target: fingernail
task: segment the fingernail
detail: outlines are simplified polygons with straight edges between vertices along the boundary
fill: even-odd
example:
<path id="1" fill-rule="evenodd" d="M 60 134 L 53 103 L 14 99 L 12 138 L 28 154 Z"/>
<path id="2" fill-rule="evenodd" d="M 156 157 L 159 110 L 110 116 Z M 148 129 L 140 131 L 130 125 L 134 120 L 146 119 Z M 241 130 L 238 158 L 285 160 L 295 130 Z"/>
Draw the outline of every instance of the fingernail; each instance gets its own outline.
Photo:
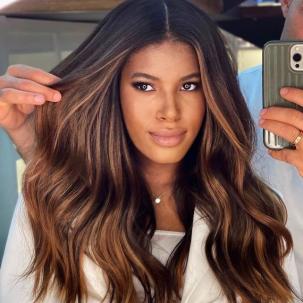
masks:
<path id="1" fill-rule="evenodd" d="M 54 99 L 54 101 L 60 101 L 61 99 L 61 94 L 58 92 L 56 92 L 53 97 Z"/>
<path id="2" fill-rule="evenodd" d="M 265 120 L 264 119 L 260 119 L 259 121 L 259 125 L 262 125 L 263 124 Z"/>
<path id="3" fill-rule="evenodd" d="M 40 95 L 36 95 L 34 98 L 35 102 L 39 104 L 42 104 L 46 101 L 45 100 L 44 96 Z"/>
<path id="4" fill-rule="evenodd" d="M 263 109 L 262 111 L 261 109 L 260 115 L 263 116 L 268 110 L 267 109 Z"/>
<path id="5" fill-rule="evenodd" d="M 288 92 L 289 91 L 288 88 L 282 88 L 280 91 L 281 96 L 282 95 L 286 95 Z"/>

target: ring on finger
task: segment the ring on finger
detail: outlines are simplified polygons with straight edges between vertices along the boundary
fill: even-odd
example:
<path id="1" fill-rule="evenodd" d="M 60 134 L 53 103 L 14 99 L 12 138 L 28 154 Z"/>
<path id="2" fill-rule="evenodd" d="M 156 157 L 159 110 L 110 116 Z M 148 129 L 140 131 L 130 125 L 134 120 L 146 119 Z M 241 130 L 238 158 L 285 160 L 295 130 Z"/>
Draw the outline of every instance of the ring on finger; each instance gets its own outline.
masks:
<path id="1" fill-rule="evenodd" d="M 293 142 L 294 145 L 296 145 L 300 143 L 303 138 L 303 132 L 301 131 L 299 131 L 299 133 L 295 140 Z"/>

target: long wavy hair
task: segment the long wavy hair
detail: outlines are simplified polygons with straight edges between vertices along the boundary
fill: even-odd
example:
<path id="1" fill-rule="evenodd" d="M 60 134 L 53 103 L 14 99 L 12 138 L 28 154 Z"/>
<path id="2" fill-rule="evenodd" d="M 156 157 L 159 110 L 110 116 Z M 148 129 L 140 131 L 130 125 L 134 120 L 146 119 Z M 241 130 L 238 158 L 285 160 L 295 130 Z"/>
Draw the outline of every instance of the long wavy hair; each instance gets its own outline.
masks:
<path id="1" fill-rule="evenodd" d="M 292 238 L 285 226 L 286 210 L 280 198 L 252 172 L 251 165 L 255 136 L 253 123 L 238 86 L 235 66 L 218 29 L 206 14 L 189 2 L 182 0 L 130 0 L 122 3 L 104 18 L 89 37 L 61 63 L 51 71 L 62 79 L 51 87 L 62 91 L 63 100 L 56 104 L 48 102 L 33 113 L 36 143 L 32 157 L 25 171 L 23 185 L 23 195 L 33 235 L 34 255 L 26 276 L 33 274 L 35 278 L 34 293 L 35 303 L 44 298 L 51 287 L 55 287 L 61 301 L 66 303 L 81 302 L 87 298 L 88 290 L 83 269 L 83 260 L 86 255 L 100 267 L 106 278 L 107 292 L 105 298 L 110 302 L 139 303 L 133 280 L 135 276 L 141 284 L 145 293 L 145 302 L 167 303 L 179 298 L 190 247 L 194 207 L 202 214 L 210 229 L 205 248 L 208 262 L 229 302 L 235 303 L 239 296 L 243 302 L 264 302 L 287 303 L 295 296 L 282 265 L 284 259 L 292 247 Z M 200 132 L 179 166 L 174 187 L 174 193 L 178 214 L 185 228 L 185 235 L 170 256 L 165 267 L 151 254 L 151 240 L 156 228 L 156 222 L 151 193 L 136 160 L 136 151 L 127 133 L 120 106 L 119 85 L 121 71 L 130 55 L 148 45 L 160 43 L 168 39 L 174 39 L 191 45 L 196 52 L 201 73 L 202 88 L 206 102 L 206 113 Z"/>

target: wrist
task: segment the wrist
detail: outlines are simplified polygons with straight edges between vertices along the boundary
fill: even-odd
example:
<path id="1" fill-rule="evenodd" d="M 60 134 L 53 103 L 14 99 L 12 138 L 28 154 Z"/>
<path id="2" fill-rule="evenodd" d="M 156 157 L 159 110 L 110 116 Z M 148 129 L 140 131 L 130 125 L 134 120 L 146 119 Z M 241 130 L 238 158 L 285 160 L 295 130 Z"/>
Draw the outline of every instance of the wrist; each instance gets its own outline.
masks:
<path id="1" fill-rule="evenodd" d="M 18 154 L 24 161 L 27 165 L 28 160 L 29 161 L 31 153 L 31 149 L 29 148 L 26 149 L 24 148 L 21 149 L 17 147 L 13 142 L 12 144 L 14 148 Z"/>
<path id="2" fill-rule="evenodd" d="M 33 130 L 31 129 L 29 130 L 22 129 L 18 130 L 10 131 L 5 131 L 11 140 L 12 145 L 16 151 L 24 161 L 26 163 L 28 162 L 31 156 L 34 145 L 35 140 L 34 139 Z"/>

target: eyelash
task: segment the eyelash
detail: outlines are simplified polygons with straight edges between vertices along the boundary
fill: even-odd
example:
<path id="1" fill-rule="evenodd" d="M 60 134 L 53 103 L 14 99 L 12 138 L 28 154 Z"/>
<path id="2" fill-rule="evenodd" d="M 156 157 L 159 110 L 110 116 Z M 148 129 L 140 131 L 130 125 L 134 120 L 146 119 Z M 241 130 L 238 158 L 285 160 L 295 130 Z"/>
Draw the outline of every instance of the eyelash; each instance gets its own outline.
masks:
<path id="1" fill-rule="evenodd" d="M 148 86 L 152 86 L 152 85 L 146 82 L 135 82 L 131 84 L 133 85 L 133 87 L 138 90 L 145 92 L 154 91 L 152 90 L 147 90 L 149 91 L 141 89 L 139 87 L 144 85 Z M 184 90 L 182 91 L 187 91 L 192 92 L 190 91 L 195 91 L 199 88 L 201 87 L 200 82 L 186 82 L 188 83 L 184 83 L 182 86 L 183 88 L 183 86 L 188 84 L 192 85 L 192 84 L 196 86 L 196 88 L 192 90 Z"/>

